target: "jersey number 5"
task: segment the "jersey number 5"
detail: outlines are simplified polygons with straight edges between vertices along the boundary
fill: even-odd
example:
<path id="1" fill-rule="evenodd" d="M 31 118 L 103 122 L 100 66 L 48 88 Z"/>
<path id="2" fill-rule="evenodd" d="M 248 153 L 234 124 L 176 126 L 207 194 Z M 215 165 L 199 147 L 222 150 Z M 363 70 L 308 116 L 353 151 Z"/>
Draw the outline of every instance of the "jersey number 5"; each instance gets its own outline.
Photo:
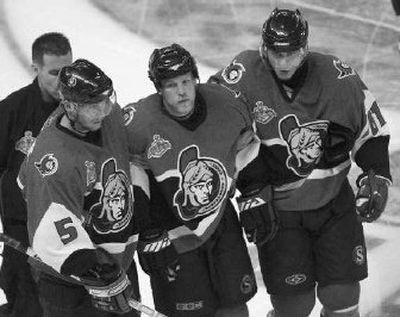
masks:
<path id="1" fill-rule="evenodd" d="M 72 241 L 76 239 L 78 235 L 76 228 L 73 226 L 73 222 L 71 218 L 67 217 L 55 222 L 54 223 L 57 231 L 63 244 L 65 245 Z"/>

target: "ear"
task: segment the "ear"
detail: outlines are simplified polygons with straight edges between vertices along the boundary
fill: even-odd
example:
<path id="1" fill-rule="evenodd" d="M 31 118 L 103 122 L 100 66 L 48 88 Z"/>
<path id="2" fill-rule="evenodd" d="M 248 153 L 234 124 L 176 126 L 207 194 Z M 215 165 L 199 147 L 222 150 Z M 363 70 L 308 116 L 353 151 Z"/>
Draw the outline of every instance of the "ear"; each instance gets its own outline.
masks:
<path id="1" fill-rule="evenodd" d="M 77 104 L 75 103 L 64 100 L 63 102 L 62 100 L 62 106 L 63 106 L 66 113 L 70 116 L 72 115 L 74 117 L 76 115 L 77 109 Z"/>
<path id="2" fill-rule="evenodd" d="M 38 74 L 40 67 L 37 62 L 32 62 L 31 67 L 36 75 L 37 74 Z"/>

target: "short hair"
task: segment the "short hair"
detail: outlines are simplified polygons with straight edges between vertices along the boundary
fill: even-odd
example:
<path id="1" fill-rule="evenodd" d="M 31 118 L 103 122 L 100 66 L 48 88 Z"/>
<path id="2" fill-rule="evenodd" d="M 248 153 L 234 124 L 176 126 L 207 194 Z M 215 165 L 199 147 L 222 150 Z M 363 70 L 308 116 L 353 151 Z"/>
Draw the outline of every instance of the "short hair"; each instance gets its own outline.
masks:
<path id="1" fill-rule="evenodd" d="M 71 46 L 69 40 L 66 36 L 61 33 L 55 32 L 48 32 L 50 33 L 45 33 L 37 38 L 32 45 L 32 61 L 41 65 L 43 65 L 43 57 L 45 54 L 52 55 L 60 56 L 65 55 L 72 51 Z"/>

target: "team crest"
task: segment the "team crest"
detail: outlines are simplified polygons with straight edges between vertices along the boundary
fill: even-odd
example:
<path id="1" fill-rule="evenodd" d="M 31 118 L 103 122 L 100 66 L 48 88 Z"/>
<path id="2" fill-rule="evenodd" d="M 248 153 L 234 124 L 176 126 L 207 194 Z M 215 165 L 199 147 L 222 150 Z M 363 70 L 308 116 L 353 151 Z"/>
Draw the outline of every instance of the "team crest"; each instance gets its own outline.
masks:
<path id="1" fill-rule="evenodd" d="M 289 285 L 294 286 L 304 283 L 307 279 L 307 277 L 305 274 L 297 273 L 299 274 L 294 274 L 285 278 L 285 282 Z"/>
<path id="2" fill-rule="evenodd" d="M 91 218 L 89 222 L 95 231 L 101 234 L 116 233 L 121 231 L 129 225 L 133 215 L 133 197 L 128 178 L 125 171 L 117 169 L 116 160 L 112 158 L 103 163 L 101 170 L 101 194 L 98 202 L 90 208 L 89 213 Z"/>
<path id="3" fill-rule="evenodd" d="M 354 75 L 355 75 L 355 71 L 347 64 L 346 63 L 339 60 L 334 60 L 333 63 L 335 67 L 339 72 L 337 79 L 342 79 L 349 76 Z"/>
<path id="4" fill-rule="evenodd" d="M 55 173 L 58 169 L 58 161 L 56 157 L 55 157 L 53 153 L 49 153 L 45 155 L 44 155 L 39 162 L 34 162 L 34 164 L 37 169 L 42 176 L 43 177 L 51 175 Z"/>
<path id="5" fill-rule="evenodd" d="M 256 104 L 255 108 L 253 110 L 253 114 L 256 122 L 257 122 L 264 125 L 271 121 L 273 118 L 277 116 L 275 110 L 265 105 L 263 101 L 257 101 Z"/>
<path id="6" fill-rule="evenodd" d="M 32 136 L 32 132 L 30 131 L 25 131 L 24 134 L 25 135 L 22 137 L 16 142 L 15 146 L 15 150 L 19 151 L 26 155 L 28 155 L 31 151 L 33 148 L 36 138 Z"/>
<path id="7" fill-rule="evenodd" d="M 147 155 L 148 159 L 155 158 L 159 158 L 163 156 L 166 152 L 172 148 L 171 143 L 167 140 L 164 139 L 159 136 L 161 135 L 155 134 L 157 135 L 153 135 L 153 141 L 150 146 L 147 152 Z"/>
<path id="8" fill-rule="evenodd" d="M 328 121 L 322 120 L 313 121 L 303 125 L 300 125 L 298 118 L 294 115 L 287 115 L 279 121 L 279 130 L 281 138 L 286 142 L 289 155 L 286 162 L 287 167 L 299 176 L 304 177 L 308 176 L 319 162 L 322 156 L 323 150 L 322 142 L 327 135 Z"/>
<path id="9" fill-rule="evenodd" d="M 218 160 L 208 157 L 199 157 L 199 150 L 197 146 L 191 145 L 180 152 L 178 160 L 178 169 L 180 173 L 180 189 L 174 194 L 174 204 L 177 208 L 180 216 L 184 221 L 188 221 L 198 217 L 201 217 L 216 212 L 226 197 L 228 190 L 227 174 L 225 168 Z"/>
<path id="10" fill-rule="evenodd" d="M 96 182 L 97 177 L 96 176 L 95 162 L 87 161 L 85 161 L 86 171 L 87 186 Z"/>
<path id="11" fill-rule="evenodd" d="M 237 60 L 233 60 L 230 65 L 227 66 L 222 72 L 222 76 L 227 83 L 230 84 L 235 84 L 239 82 L 242 77 L 243 73 L 246 71 L 242 63 L 239 63 L 235 61 Z"/>
<path id="12" fill-rule="evenodd" d="M 124 108 L 124 112 L 123 116 L 124 120 L 124 125 L 127 126 L 130 124 L 134 117 L 136 110 L 133 105 L 129 105 Z"/>

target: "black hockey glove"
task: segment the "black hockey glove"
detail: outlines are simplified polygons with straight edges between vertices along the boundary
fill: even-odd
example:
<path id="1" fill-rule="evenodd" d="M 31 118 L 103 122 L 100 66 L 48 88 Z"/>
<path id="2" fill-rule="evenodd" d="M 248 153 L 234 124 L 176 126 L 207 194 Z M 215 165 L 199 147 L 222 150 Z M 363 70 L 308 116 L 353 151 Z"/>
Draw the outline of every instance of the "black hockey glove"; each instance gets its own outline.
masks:
<path id="1" fill-rule="evenodd" d="M 91 296 L 93 306 L 100 310 L 120 314 L 126 313 L 132 310 L 129 304 L 129 299 L 133 298 L 134 291 L 132 285 L 123 269 L 121 269 L 113 257 L 106 250 L 98 248 L 98 252 L 102 254 L 98 255 L 99 261 L 99 265 L 89 271 L 90 272 L 81 278 L 85 283 L 85 287 Z"/>
<path id="2" fill-rule="evenodd" d="M 388 188 L 391 183 L 388 179 L 382 176 L 376 175 L 373 170 L 369 170 L 368 173 L 364 173 L 359 176 L 357 180 L 358 191 L 356 195 L 356 210 L 360 220 L 364 222 L 372 222 L 379 218 L 385 208 L 387 202 L 388 196 Z"/>
<path id="3" fill-rule="evenodd" d="M 156 274 L 174 274 L 179 269 L 178 260 L 178 255 L 176 250 L 169 238 L 167 230 L 157 229 L 152 229 L 140 234 L 139 237 L 138 250 L 139 260 L 143 270 L 149 275 Z"/>
<path id="4" fill-rule="evenodd" d="M 260 190 L 259 188 L 254 190 L 248 191 L 241 196 L 237 198 L 237 201 L 240 213 L 240 219 L 241 225 L 244 229 L 248 241 L 260 246 L 272 240 L 275 236 L 279 228 L 279 219 L 272 204 L 273 194 L 272 186 L 266 186 Z"/>

